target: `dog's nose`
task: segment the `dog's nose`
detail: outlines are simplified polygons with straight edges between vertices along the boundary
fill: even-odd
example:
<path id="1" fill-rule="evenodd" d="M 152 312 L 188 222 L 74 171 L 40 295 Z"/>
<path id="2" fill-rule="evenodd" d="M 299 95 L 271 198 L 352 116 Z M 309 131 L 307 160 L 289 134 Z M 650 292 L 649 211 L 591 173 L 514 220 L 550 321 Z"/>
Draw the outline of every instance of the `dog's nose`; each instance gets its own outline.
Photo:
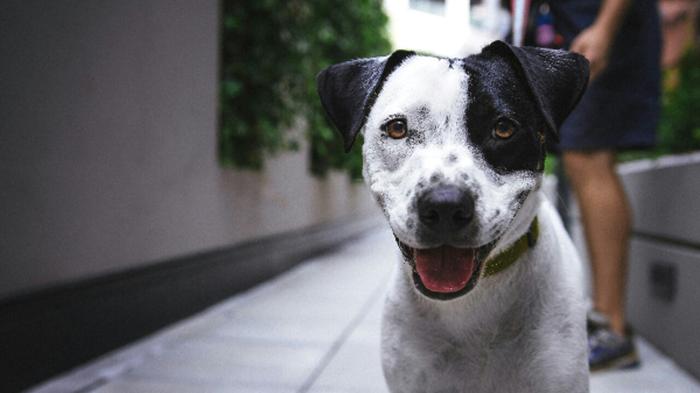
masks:
<path id="1" fill-rule="evenodd" d="M 465 228 L 472 218 L 474 213 L 474 199 L 468 191 L 452 185 L 446 185 L 430 189 L 420 196 L 417 203 L 419 218 L 422 224 L 440 234 L 447 234 Z"/>

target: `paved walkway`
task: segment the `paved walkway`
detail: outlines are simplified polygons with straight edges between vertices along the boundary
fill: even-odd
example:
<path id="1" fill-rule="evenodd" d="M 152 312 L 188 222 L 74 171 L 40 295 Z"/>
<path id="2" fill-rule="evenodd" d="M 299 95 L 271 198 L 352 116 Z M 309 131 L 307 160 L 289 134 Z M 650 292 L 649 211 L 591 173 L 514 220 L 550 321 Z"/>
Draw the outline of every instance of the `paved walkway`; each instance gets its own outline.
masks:
<path id="1" fill-rule="evenodd" d="M 378 230 L 330 254 L 310 260 L 280 277 L 224 302 L 202 313 L 132 345 L 108 355 L 35 389 L 34 392 L 153 393 L 225 392 L 248 393 L 386 393 L 379 358 L 379 325 L 384 290 L 396 257 L 396 251 L 390 232 Z M 644 392 L 683 393 L 700 392 L 700 384 L 641 339 L 639 345 L 644 366 L 638 370 L 597 375 L 592 378 L 592 393 L 637 393 Z"/>

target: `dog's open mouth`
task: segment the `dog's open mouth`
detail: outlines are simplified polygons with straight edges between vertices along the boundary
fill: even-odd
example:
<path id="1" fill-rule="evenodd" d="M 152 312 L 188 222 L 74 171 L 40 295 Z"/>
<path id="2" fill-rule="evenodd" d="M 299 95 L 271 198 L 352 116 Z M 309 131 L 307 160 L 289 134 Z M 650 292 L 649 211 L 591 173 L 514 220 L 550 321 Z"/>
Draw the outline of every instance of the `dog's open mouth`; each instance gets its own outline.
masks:
<path id="1" fill-rule="evenodd" d="M 479 278 L 484 259 L 492 248 L 493 243 L 477 248 L 459 248 L 446 245 L 428 249 L 418 249 L 412 248 L 403 243 L 398 241 L 401 250 L 413 269 L 413 280 L 416 287 L 424 296 L 439 300 L 447 300 L 456 298 L 466 294 L 474 288 Z"/>
<path id="2" fill-rule="evenodd" d="M 425 288 L 432 292 L 443 293 L 452 293 L 464 289 L 473 275 L 476 265 L 476 249 L 464 248 L 457 248 L 449 246 L 442 246 L 430 249 L 414 249 L 415 271 Z"/>

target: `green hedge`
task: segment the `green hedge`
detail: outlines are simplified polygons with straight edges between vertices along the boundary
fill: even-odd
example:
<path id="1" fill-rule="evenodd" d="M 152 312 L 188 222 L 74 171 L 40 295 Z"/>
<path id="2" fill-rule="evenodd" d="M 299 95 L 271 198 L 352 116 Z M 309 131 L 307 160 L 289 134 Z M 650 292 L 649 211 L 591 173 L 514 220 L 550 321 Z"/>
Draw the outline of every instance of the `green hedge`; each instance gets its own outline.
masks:
<path id="1" fill-rule="evenodd" d="M 662 101 L 661 116 L 658 128 L 657 139 L 657 144 L 653 149 L 638 151 L 629 151 L 620 154 L 619 159 L 623 161 L 629 161 L 641 159 L 656 158 L 663 155 L 685 153 L 700 150 L 700 50 L 696 47 L 691 46 L 685 54 L 679 64 L 672 69 L 664 71 L 664 85 L 662 95 Z"/>
<path id="2" fill-rule="evenodd" d="M 669 71 L 666 77 L 676 76 L 676 81 L 671 86 L 667 86 L 664 91 L 662 113 L 659 131 L 659 153 L 676 153 L 700 149 L 700 50 L 692 47 L 685 55 L 676 70 Z"/>
<path id="3" fill-rule="evenodd" d="M 386 54 L 391 49 L 386 34 L 387 18 L 382 9 L 380 0 L 225 0 L 223 6 L 223 29 L 220 102 L 220 160 L 223 165 L 247 168 L 261 168 L 268 153 L 297 147 L 299 142 L 287 132 L 297 121 L 307 126 L 305 135 L 311 146 L 311 172 L 323 175 L 329 168 L 346 168 L 355 178 L 361 174 L 361 160 L 357 146 L 351 154 L 344 155 L 340 140 L 325 119 L 316 93 L 315 74 L 328 65 L 353 58 Z"/>

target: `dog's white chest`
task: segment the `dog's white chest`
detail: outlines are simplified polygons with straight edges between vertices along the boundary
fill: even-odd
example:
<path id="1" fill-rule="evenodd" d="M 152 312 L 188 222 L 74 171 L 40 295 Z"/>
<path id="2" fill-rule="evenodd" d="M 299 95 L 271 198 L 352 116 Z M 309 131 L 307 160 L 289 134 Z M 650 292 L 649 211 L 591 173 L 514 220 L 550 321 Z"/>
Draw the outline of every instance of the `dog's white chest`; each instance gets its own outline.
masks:
<path id="1" fill-rule="evenodd" d="M 423 301 L 416 296 L 412 283 L 400 268 L 396 273 L 385 306 L 382 333 L 382 354 L 384 370 L 391 391 L 396 393 L 429 392 L 497 392 L 501 393 L 588 392 L 588 380 L 580 268 L 571 243 L 556 217 L 553 208 L 546 201 L 538 213 L 542 228 L 538 246 L 526 260 L 521 260 L 489 281 L 480 282 L 481 286 L 464 298 L 445 304 Z"/>

